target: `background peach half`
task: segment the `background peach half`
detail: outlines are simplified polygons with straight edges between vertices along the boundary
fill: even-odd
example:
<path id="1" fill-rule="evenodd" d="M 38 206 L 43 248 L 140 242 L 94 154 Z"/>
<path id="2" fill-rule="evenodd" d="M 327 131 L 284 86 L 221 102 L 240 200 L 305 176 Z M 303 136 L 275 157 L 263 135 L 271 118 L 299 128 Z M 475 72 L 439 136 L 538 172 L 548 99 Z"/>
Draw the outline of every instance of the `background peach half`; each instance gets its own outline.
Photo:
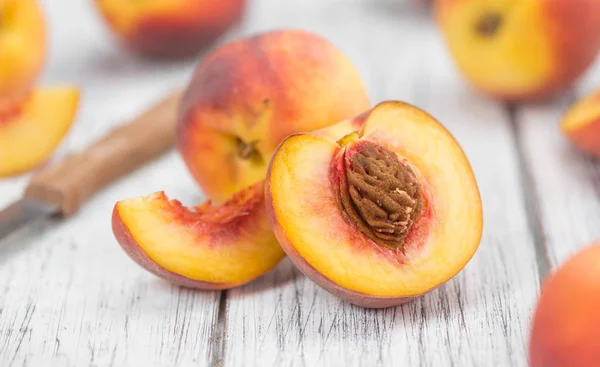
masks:
<path id="1" fill-rule="evenodd" d="M 570 107 L 563 117 L 561 124 L 561 129 L 576 147 L 589 154 L 600 157 L 600 89 L 585 97 Z"/>
<path id="2" fill-rule="evenodd" d="M 226 289 L 246 283 L 269 271 L 285 256 L 273 235 L 265 212 L 263 181 L 234 195 L 232 199 L 221 206 L 213 206 L 208 202 L 191 210 L 175 200 L 169 200 L 162 191 L 149 196 L 120 201 L 115 205 L 112 220 L 113 231 L 118 241 L 126 253 L 137 263 L 150 272 L 174 283 L 188 287 L 203 289 Z"/>
<path id="3" fill-rule="evenodd" d="M 357 305 L 368 307 L 385 307 L 400 304 L 429 291 L 450 279 L 464 267 L 478 248 L 482 233 L 482 207 L 478 188 L 469 163 L 461 148 L 448 131 L 431 116 L 415 107 L 401 102 L 384 102 L 350 122 L 312 133 L 296 134 L 286 139 L 277 150 L 271 162 L 266 183 L 267 210 L 275 235 L 291 260 L 310 278 L 325 289 Z M 377 143 L 395 152 L 413 168 L 423 187 L 425 207 L 413 226 L 402 251 L 381 247 L 360 233 L 354 224 L 350 222 L 338 206 L 330 176 L 334 158 L 341 148 L 337 140 L 354 131 L 360 124 L 364 124 L 356 135 L 358 141 L 366 140 Z"/>
<path id="4" fill-rule="evenodd" d="M 449 48 L 460 71 L 474 86 L 487 93 L 508 101 L 526 101 L 543 99 L 566 89 L 581 76 L 594 61 L 600 49 L 600 2 L 592 0 L 439 0 L 435 4 L 437 18 Z"/>
<path id="5" fill-rule="evenodd" d="M 16 104 L 7 105 L 0 109 L 0 177 L 25 172 L 43 163 L 54 151 L 71 126 L 77 112 L 79 101 L 79 90 L 74 87 L 47 87 L 34 90 L 24 99 Z"/>
<path id="6" fill-rule="evenodd" d="M 45 22 L 41 7 L 36 0 L 0 0 L 0 110 L 7 100 L 19 99 L 32 88 L 43 66 L 46 50 L 46 37 Z"/>
<path id="7" fill-rule="evenodd" d="M 133 50 L 145 55 L 160 57 L 185 57 L 193 55 L 210 45 L 220 37 L 232 26 L 241 19 L 245 8 L 245 0 L 150 0 L 139 1 L 125 0 L 96 0 L 96 4 L 112 30 Z"/>

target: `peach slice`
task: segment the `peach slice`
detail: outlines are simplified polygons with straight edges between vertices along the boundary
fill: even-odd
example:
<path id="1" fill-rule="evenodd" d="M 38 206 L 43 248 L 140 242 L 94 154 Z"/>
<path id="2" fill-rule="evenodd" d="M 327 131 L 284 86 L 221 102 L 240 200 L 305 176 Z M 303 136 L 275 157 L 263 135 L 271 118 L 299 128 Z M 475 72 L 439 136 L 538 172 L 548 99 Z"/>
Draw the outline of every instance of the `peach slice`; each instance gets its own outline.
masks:
<path id="1" fill-rule="evenodd" d="M 535 314 L 531 333 L 530 350 L 530 361 L 532 367 L 598 367 L 600 358 L 600 245 L 597 244 L 582 251 L 571 258 L 545 281 Z"/>
<path id="2" fill-rule="evenodd" d="M 229 28 L 240 20 L 245 8 L 245 0 L 145 0 L 141 1 L 131 0 L 96 0 L 97 6 L 109 24 L 111 30 L 133 50 L 145 55 L 151 56 L 177 58 L 191 56 L 196 54 L 222 36 Z"/>
<path id="3" fill-rule="evenodd" d="M 62 139 L 73 122 L 79 104 L 79 89 L 72 87 L 49 87 L 34 90 L 29 96 L 17 105 L 5 106 L 0 112 L 0 177 L 24 172 L 37 166 L 42 163 L 50 156 Z"/>
<path id="4" fill-rule="evenodd" d="M 359 74 L 348 58 L 330 42 L 312 33 L 294 30 L 282 30 L 268 32 L 235 41 L 221 47 L 210 55 L 198 66 L 183 101 L 178 126 L 177 146 L 188 168 L 207 196 L 217 202 L 222 202 L 238 191 L 264 179 L 271 156 L 280 142 L 291 133 L 315 130 L 349 118 L 369 108 L 368 96 Z"/>
<path id="5" fill-rule="evenodd" d="M 587 153 L 600 158 L 600 90 L 597 91 L 575 103 L 566 113 L 562 120 L 561 126 L 562 130 L 575 146 Z"/>
<path id="6" fill-rule="evenodd" d="M 565 90 L 575 82 L 594 61 L 600 49 L 600 2 L 595 0 L 439 0 L 435 2 L 437 18 L 450 50 L 460 71 L 474 86 L 489 94 L 508 101 L 525 101 L 542 99 Z"/>
<path id="7" fill-rule="evenodd" d="M 392 101 L 382 103 L 351 121 L 312 133 L 297 134 L 287 138 L 279 147 L 272 159 L 266 181 L 267 210 L 275 235 L 291 260 L 310 278 L 329 292 L 357 305 L 374 308 L 394 306 L 420 296 L 452 278 L 465 266 L 477 249 L 482 235 L 482 208 L 478 187 L 469 163 L 460 146 L 443 126 L 427 113 L 405 103 Z"/>
<path id="8" fill-rule="evenodd" d="M 0 109 L 6 108 L 7 100 L 20 99 L 32 87 L 44 63 L 46 39 L 45 30 L 45 21 L 40 6 L 36 0 L 0 0 Z"/>
<path id="9" fill-rule="evenodd" d="M 145 197 L 120 201 L 115 205 L 112 222 L 115 236 L 127 254 L 140 265 L 149 271 L 176 284 L 188 287 L 203 289 L 226 289 L 246 283 L 269 271 L 284 257 L 284 253 L 273 235 L 265 212 L 263 183 L 261 182 L 233 196 L 231 200 L 221 206 L 213 206 L 208 202 L 193 209 L 188 209 L 177 201 L 168 199 L 162 192 Z"/>

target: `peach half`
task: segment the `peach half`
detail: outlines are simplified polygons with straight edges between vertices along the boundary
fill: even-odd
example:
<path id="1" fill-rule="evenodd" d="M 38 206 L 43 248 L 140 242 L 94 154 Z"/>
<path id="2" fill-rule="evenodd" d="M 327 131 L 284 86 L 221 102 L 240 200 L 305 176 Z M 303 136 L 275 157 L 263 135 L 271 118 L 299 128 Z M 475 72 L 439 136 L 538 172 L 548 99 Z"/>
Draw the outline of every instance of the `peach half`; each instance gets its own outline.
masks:
<path id="1" fill-rule="evenodd" d="M 96 4 L 111 28 L 121 40 L 133 50 L 144 55 L 166 58 L 178 58 L 192 56 L 210 45 L 220 37 L 231 27 L 241 19 L 245 8 L 245 0 L 132 0 L 96 0 Z"/>
<path id="2" fill-rule="evenodd" d="M 580 252 L 571 258 L 546 280 L 542 288 L 541 296 L 536 309 L 531 333 L 530 348 L 530 361 L 532 367 L 597 367 L 600 362 L 600 246 L 599 243 Z"/>
<path id="3" fill-rule="evenodd" d="M 79 100 L 79 89 L 72 87 L 48 87 L 34 90 L 25 99 L 14 105 L 5 105 L 0 110 L 0 177 L 21 173 L 31 169 L 41 164 L 50 156 L 69 129 L 73 121 L 77 111 Z"/>
<path id="4" fill-rule="evenodd" d="M 594 156 L 600 158 L 600 90 L 597 91 L 583 98 L 568 109 L 563 118 L 561 124 L 561 128 L 563 132 L 571 141 L 575 146 L 586 153 Z"/>
<path id="5" fill-rule="evenodd" d="M 239 191 L 264 179 L 271 156 L 280 142 L 291 133 L 312 131 L 352 117 L 370 107 L 364 85 L 357 71 L 349 59 L 332 44 L 318 35 L 298 30 L 278 30 L 264 33 L 234 41 L 217 49 L 198 66 L 184 97 L 178 123 L 177 146 L 188 168 L 207 196 L 216 202 L 223 202 Z"/>
<path id="6" fill-rule="evenodd" d="M 265 212 L 263 183 L 259 183 L 234 195 L 231 200 L 220 206 L 214 206 L 209 202 L 195 208 L 187 208 L 175 200 L 170 200 L 161 192 L 145 197 L 120 201 L 115 206 L 112 219 L 113 231 L 118 241 L 127 254 L 142 267 L 158 276 L 183 286 L 202 289 L 226 289 L 246 283 L 271 270 L 285 255 L 273 235 Z"/>
<path id="7" fill-rule="evenodd" d="M 40 6 L 36 0 L 0 0 L 0 109 L 6 108 L 6 104 L 12 103 L 14 99 L 19 99 L 30 90 L 41 70 L 45 57 L 46 38 L 45 31 L 45 21 Z"/>
<path id="8" fill-rule="evenodd" d="M 449 280 L 463 268 L 475 253 L 482 235 L 482 207 L 478 187 L 469 163 L 459 144 L 441 124 L 422 110 L 401 102 L 390 101 L 382 103 L 354 119 L 311 133 L 297 134 L 287 138 L 280 146 L 272 159 L 266 183 L 267 211 L 276 237 L 289 257 L 300 270 L 324 289 L 356 305 L 372 308 L 395 306 L 420 296 Z"/>
<path id="9" fill-rule="evenodd" d="M 493 96 L 510 101 L 525 101 L 543 99 L 569 88 L 594 61 L 600 49 L 600 2 L 595 0 L 439 0 L 435 2 L 436 16 L 456 64 L 464 76 L 477 88 Z"/>

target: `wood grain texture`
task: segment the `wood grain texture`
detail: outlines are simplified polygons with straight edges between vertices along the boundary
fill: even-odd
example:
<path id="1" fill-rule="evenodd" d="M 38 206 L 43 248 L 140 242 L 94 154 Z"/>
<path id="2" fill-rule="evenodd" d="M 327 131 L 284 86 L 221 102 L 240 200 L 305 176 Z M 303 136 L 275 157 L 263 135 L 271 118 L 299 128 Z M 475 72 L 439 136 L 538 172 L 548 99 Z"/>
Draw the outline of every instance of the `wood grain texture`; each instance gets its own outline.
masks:
<path id="1" fill-rule="evenodd" d="M 279 5 L 266 1 L 257 1 L 246 25 L 250 29 L 274 28 L 291 25 L 315 31 L 330 39 L 350 56 L 366 79 L 373 102 L 389 99 L 402 99 L 429 110 L 446 125 L 462 144 L 474 167 L 482 193 L 485 211 L 485 233 L 480 249 L 472 261 L 458 277 L 423 298 L 404 306 L 383 310 L 368 310 L 353 306 L 333 297 L 313 284 L 286 261 L 273 272 L 251 284 L 226 293 L 225 339 L 223 365 L 228 366 L 267 365 L 276 366 L 527 366 L 526 341 L 532 306 L 538 292 L 538 273 L 533 237 L 527 224 L 523 193 L 520 186 L 518 156 L 508 114 L 503 106 L 483 98 L 467 88 L 453 69 L 439 36 L 425 10 L 402 9 L 387 1 L 288 1 Z M 335 15 L 335 22 L 326 21 Z"/>
<path id="2" fill-rule="evenodd" d="M 600 86 L 600 62 L 597 62 L 585 78 L 576 87 L 572 93 L 541 104 L 521 107 L 516 113 L 516 122 L 520 130 L 519 142 L 523 149 L 527 168 L 532 180 L 533 193 L 537 204 L 536 209 L 542 231 L 545 248 L 550 266 L 554 268 L 576 252 L 600 239 L 600 173 L 600 162 L 585 155 L 572 146 L 560 130 L 559 123 L 562 116 L 571 103 Z"/>
<path id="3" fill-rule="evenodd" d="M 14 234 L 0 245 L 0 366 L 205 366 L 210 364 L 219 298 L 219 292 L 196 292 L 172 286 L 143 271 L 122 252 L 111 232 L 110 215 L 115 201 L 161 190 L 190 204 L 202 201 L 202 197 L 177 154 L 172 152 L 99 193 L 73 217 L 65 221 L 47 220 Z M 195 63 L 163 65 L 136 59 L 118 49 L 96 16 L 92 1 L 45 0 L 44 6 L 49 19 L 51 53 L 44 78 L 44 83 L 55 84 L 73 82 L 82 87 L 82 104 L 77 120 L 53 161 L 70 152 L 78 151 L 136 115 L 143 109 L 186 82 Z M 0 181 L 0 208 L 19 197 L 30 176 L 26 176 Z"/>

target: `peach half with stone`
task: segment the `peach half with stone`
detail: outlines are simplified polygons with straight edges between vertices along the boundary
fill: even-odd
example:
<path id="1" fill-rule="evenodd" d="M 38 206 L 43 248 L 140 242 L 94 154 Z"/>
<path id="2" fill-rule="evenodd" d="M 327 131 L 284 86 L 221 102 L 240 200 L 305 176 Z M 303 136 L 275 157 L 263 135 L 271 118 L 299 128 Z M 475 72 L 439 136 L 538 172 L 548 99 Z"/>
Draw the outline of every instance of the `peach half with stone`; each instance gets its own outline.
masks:
<path id="1" fill-rule="evenodd" d="M 428 292 L 452 278 L 464 267 L 477 250 L 482 234 L 482 205 L 478 188 L 472 169 L 461 147 L 448 131 L 428 113 L 406 103 L 391 101 L 382 103 L 352 120 L 314 132 L 292 135 L 281 144 L 271 162 L 266 183 L 267 211 L 276 237 L 289 257 L 301 271 L 327 291 L 357 305 L 374 308 L 388 307 L 404 303 Z"/>

